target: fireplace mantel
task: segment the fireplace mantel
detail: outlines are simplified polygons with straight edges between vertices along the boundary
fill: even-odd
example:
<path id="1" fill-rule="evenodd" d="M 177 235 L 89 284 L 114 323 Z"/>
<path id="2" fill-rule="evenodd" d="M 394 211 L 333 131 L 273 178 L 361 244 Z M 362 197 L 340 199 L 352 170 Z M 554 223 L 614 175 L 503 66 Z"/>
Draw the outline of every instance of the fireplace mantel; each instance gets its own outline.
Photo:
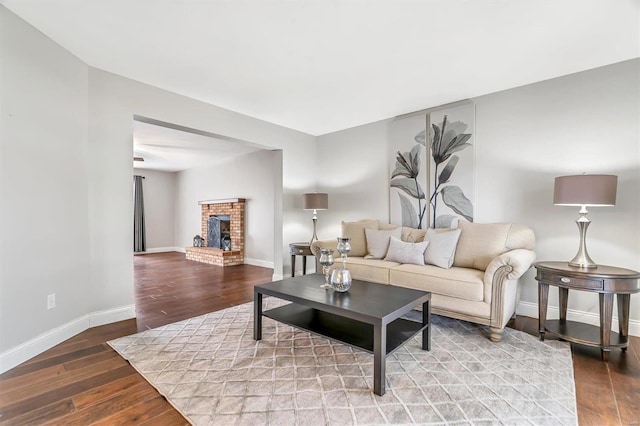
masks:
<path id="1" fill-rule="evenodd" d="M 247 200 L 243 198 L 230 198 L 232 199 L 228 199 L 208 200 L 198 201 L 199 206 L 200 205 L 212 205 L 216 204 L 237 203 L 243 203 Z"/>

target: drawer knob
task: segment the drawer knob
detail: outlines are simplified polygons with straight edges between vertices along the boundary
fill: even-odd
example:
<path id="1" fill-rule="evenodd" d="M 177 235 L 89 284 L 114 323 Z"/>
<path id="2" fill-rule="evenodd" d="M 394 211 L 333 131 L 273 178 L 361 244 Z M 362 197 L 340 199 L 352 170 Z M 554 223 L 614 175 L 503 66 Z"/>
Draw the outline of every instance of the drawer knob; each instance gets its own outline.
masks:
<path id="1" fill-rule="evenodd" d="M 566 283 L 570 283 L 571 280 L 569 278 L 565 277 L 561 277 L 560 280 L 561 282 Z"/>

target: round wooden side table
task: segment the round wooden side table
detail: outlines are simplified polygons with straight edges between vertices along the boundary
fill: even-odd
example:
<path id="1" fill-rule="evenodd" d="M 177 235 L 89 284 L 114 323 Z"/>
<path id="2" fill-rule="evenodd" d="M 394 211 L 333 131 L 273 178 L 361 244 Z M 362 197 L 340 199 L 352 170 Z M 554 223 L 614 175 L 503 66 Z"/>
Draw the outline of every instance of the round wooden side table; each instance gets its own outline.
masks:
<path id="1" fill-rule="evenodd" d="M 569 342 L 601 348 L 602 360 L 607 362 L 610 349 L 620 347 L 624 352 L 628 345 L 628 334 L 630 299 L 631 294 L 640 292 L 640 273 L 632 270 L 610 266 L 600 265 L 596 268 L 590 269 L 569 266 L 567 262 L 554 262 L 546 261 L 533 264 L 537 270 L 536 279 L 539 285 L 539 327 L 540 339 L 544 340 L 545 333 L 549 333 Z M 600 323 L 599 327 L 566 319 L 569 289 L 599 293 L 599 307 Z M 560 320 L 546 320 L 547 313 L 549 286 L 558 287 Z M 619 334 L 611 331 L 614 295 L 616 295 L 619 327 Z"/>

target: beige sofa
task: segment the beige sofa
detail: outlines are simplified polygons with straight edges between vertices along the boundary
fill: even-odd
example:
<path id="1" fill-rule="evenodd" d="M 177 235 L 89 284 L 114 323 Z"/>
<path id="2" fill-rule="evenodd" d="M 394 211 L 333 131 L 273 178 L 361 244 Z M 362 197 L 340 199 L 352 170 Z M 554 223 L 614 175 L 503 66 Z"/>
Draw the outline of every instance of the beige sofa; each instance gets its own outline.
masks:
<path id="1" fill-rule="evenodd" d="M 405 264 L 388 260 L 367 258 L 367 243 L 365 229 L 391 230 L 398 227 L 372 220 L 365 220 L 356 222 L 343 222 L 342 235 L 351 238 L 352 252 L 347 259 L 347 266 L 354 279 L 418 289 L 432 292 L 431 304 L 433 313 L 489 326 L 491 341 L 500 341 L 505 325 L 515 313 L 519 293 L 517 279 L 527 271 L 535 260 L 534 246 L 535 240 L 533 231 L 526 226 L 506 223 L 484 224 L 460 222 L 458 226 L 460 230 L 452 266 L 448 268 L 431 265 Z M 427 231 L 403 227 L 400 233 L 402 242 L 419 242 L 423 240 Z M 320 248 L 336 248 L 336 239 L 313 242 L 312 250 L 318 257 Z M 341 263 L 336 251 L 336 266 Z M 446 230 L 431 230 L 429 234 L 441 232 Z"/>

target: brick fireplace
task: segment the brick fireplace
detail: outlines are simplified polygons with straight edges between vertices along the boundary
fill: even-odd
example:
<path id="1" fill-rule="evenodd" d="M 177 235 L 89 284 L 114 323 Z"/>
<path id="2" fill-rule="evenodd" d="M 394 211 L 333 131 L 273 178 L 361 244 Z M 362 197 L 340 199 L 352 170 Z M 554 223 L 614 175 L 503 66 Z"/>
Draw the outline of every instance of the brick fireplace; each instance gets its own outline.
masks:
<path id="1" fill-rule="evenodd" d="M 221 266 L 232 266 L 244 263 L 244 247 L 245 199 L 238 198 L 234 199 L 210 200 L 197 202 L 201 207 L 201 234 L 204 239 L 203 247 L 186 247 L 186 259 Z M 228 246 L 228 238 L 230 238 L 230 249 L 225 250 Z M 217 230 L 212 230 L 210 226 L 217 226 Z M 216 241 L 210 240 L 215 235 Z"/>

